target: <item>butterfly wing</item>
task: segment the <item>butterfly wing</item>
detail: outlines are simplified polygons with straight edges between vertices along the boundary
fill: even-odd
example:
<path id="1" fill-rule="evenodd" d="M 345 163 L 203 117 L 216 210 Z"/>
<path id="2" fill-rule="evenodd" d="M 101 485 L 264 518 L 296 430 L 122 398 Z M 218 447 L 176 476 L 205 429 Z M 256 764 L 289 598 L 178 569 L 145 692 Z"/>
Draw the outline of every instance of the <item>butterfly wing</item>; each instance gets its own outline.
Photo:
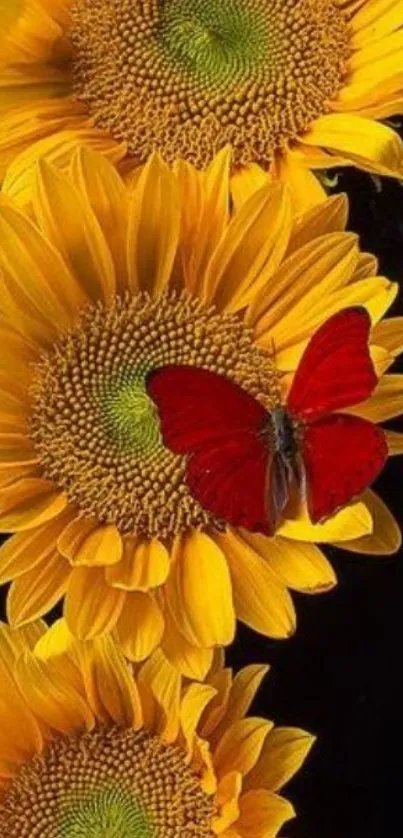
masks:
<path id="1" fill-rule="evenodd" d="M 229 379 L 208 370 L 185 365 L 167 365 L 152 372 L 147 379 L 147 391 L 159 409 L 162 434 L 166 445 L 175 453 L 190 454 L 214 442 L 221 444 L 234 435 L 245 432 L 258 432 L 267 420 L 268 414 L 264 407 L 237 384 Z"/>
<path id="2" fill-rule="evenodd" d="M 306 474 L 308 513 L 312 522 L 316 523 L 332 515 L 340 508 L 348 504 L 363 492 L 375 479 L 381 470 L 387 457 L 387 447 L 385 435 L 381 428 L 362 418 L 350 415 L 334 414 L 305 426 L 301 443 L 301 450 Z"/>
<path id="3" fill-rule="evenodd" d="M 363 307 L 346 308 L 329 318 L 318 330 L 311 339 L 303 355 L 295 375 L 287 401 L 287 409 L 293 416 L 308 422 L 332 412 L 363 401 L 370 396 L 377 384 L 377 378 L 370 355 L 368 345 L 371 323 L 369 315 Z"/>
<path id="4" fill-rule="evenodd" d="M 162 437 L 165 443 L 173 452 L 188 456 L 187 469 L 187 483 L 192 494 L 206 510 L 235 526 L 243 526 L 255 531 L 271 533 L 273 528 L 265 492 L 266 477 L 271 457 L 270 449 L 259 432 L 269 420 L 269 415 L 263 406 L 234 382 L 213 372 L 195 367 L 170 365 L 156 370 L 149 376 L 146 388 L 159 410 Z"/>
<path id="5" fill-rule="evenodd" d="M 272 509 L 268 502 L 270 495 L 265 492 L 267 475 L 269 474 L 272 456 L 256 435 L 241 433 L 219 446 L 215 444 L 198 451 L 190 457 L 187 467 L 187 483 L 192 494 L 205 509 L 234 526 L 247 528 L 252 531 L 271 535 L 274 528 L 274 520 L 272 516 Z"/>

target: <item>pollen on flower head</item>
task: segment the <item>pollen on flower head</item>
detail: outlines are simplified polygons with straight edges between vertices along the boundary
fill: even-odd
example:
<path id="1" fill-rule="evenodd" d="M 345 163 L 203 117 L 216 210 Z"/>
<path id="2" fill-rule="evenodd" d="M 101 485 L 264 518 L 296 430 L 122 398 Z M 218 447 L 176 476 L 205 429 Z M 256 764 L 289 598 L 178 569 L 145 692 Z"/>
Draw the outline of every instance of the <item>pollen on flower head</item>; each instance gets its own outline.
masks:
<path id="1" fill-rule="evenodd" d="M 274 152 L 298 136 L 311 122 L 327 110 L 327 102 L 341 87 L 350 50 L 346 15 L 334 0 L 73 0 L 69 35 L 73 49 L 72 69 L 74 94 L 87 105 L 97 124 L 110 132 L 117 139 L 126 141 L 130 154 L 142 162 L 157 148 L 169 163 L 181 156 L 202 167 L 227 143 L 233 144 L 235 164 L 247 164 L 252 160 L 266 166 L 272 161 Z"/>
<path id="2" fill-rule="evenodd" d="M 22 764 L 17 775 L 0 793 L 0 838 L 212 838 L 211 824 L 215 811 L 214 800 L 202 790 L 199 777 L 185 761 L 182 751 L 176 745 L 166 745 L 156 736 L 145 731 L 112 727 L 60 736 L 52 740 L 41 754 Z"/>

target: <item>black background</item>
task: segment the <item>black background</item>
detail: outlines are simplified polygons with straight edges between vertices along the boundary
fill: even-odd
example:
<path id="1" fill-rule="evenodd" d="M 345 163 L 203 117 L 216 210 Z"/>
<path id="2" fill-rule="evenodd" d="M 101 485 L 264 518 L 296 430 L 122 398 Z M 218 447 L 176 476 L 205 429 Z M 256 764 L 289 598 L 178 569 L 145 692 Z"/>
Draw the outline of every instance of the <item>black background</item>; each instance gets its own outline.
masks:
<path id="1" fill-rule="evenodd" d="M 254 705 L 253 712 L 272 718 L 279 724 L 300 726 L 316 734 L 318 740 L 306 765 L 286 789 L 296 807 L 299 817 L 285 830 L 288 838 L 390 838 L 402 834 L 401 813 L 402 776 L 397 739 L 402 722 L 403 697 L 401 665 L 401 647 L 403 599 L 403 552 L 392 558 L 361 557 L 330 548 L 327 552 L 338 575 L 339 585 L 330 593 L 314 597 L 295 595 L 299 629 L 293 639 L 280 643 L 271 642 L 240 626 L 235 646 L 229 651 L 229 661 L 237 667 L 253 662 L 269 662 L 273 667 Z M 349 227 L 359 233 L 362 248 L 376 253 L 380 260 L 380 272 L 397 281 L 403 273 L 403 186 L 389 179 L 383 179 L 381 191 L 368 175 L 347 170 L 340 174 L 337 189 L 349 192 L 351 207 Z M 403 458 L 392 458 L 376 487 L 403 527 Z M 391 312 L 403 315 L 403 292 Z M 4 605 L 5 593 L 3 588 L 0 604 Z"/>

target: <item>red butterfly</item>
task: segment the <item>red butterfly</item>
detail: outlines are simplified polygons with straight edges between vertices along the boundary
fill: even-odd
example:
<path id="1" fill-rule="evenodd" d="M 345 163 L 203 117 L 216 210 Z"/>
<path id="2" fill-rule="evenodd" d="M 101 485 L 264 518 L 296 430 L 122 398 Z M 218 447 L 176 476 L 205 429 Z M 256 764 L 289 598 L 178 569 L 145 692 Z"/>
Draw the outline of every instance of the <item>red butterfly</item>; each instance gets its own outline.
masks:
<path id="1" fill-rule="evenodd" d="M 364 308 L 348 308 L 334 315 L 320 327 L 308 344 L 295 375 L 285 406 L 268 411 L 252 396 L 231 380 L 210 371 L 190 366 L 168 366 L 152 371 L 146 386 L 159 411 L 163 441 L 174 453 L 187 455 L 187 483 L 191 492 L 204 508 L 230 524 L 271 536 L 288 503 L 291 489 L 297 488 L 299 495 L 306 495 L 309 517 L 316 524 L 350 502 L 371 484 L 383 467 L 387 454 L 386 440 L 382 429 L 362 418 L 335 412 L 367 399 L 376 387 L 377 378 L 369 353 L 368 344 L 371 321 Z"/>

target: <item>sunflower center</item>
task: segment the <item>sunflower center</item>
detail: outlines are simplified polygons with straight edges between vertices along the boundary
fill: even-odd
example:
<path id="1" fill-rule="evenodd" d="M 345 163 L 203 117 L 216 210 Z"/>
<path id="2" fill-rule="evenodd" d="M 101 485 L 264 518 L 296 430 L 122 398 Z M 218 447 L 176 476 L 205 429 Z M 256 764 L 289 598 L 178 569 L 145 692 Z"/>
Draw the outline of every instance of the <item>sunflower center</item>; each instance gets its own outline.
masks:
<path id="1" fill-rule="evenodd" d="M 67 492 L 69 500 L 86 516 L 95 516 L 100 522 L 116 524 L 122 534 L 139 534 L 166 539 L 191 527 L 223 526 L 203 509 L 188 491 L 185 481 L 186 460 L 165 448 L 162 440 L 158 412 L 146 389 L 147 376 L 151 371 L 167 364 L 183 364 L 201 367 L 231 378 L 270 408 L 279 402 L 277 372 L 271 359 L 253 344 L 253 336 L 236 315 L 221 314 L 187 295 L 170 292 L 154 301 L 145 295 L 117 297 L 108 308 L 98 304 L 85 311 L 78 326 L 42 357 L 34 370 L 30 424 L 30 433 L 45 476 Z"/>
<path id="2" fill-rule="evenodd" d="M 274 153 L 299 136 L 315 118 L 327 111 L 327 103 L 336 93 L 342 84 L 350 51 L 347 19 L 336 0 L 72 0 L 70 36 L 73 48 L 72 78 L 76 96 L 87 104 L 97 124 L 128 144 L 130 154 L 142 163 L 155 148 L 170 162 L 180 155 L 198 165 L 205 165 L 222 146 L 229 142 L 233 145 L 237 165 L 254 161 L 266 166 L 271 163 Z"/>
<path id="3" fill-rule="evenodd" d="M 183 753 L 177 746 L 166 745 L 148 732 L 111 728 L 99 728 L 92 731 L 54 739 L 41 754 L 21 766 L 18 774 L 3 790 L 0 797 L 0 838 L 197 838 L 212 838 L 211 822 L 215 813 L 212 798 L 203 792 L 198 775 L 186 764 Z"/>

